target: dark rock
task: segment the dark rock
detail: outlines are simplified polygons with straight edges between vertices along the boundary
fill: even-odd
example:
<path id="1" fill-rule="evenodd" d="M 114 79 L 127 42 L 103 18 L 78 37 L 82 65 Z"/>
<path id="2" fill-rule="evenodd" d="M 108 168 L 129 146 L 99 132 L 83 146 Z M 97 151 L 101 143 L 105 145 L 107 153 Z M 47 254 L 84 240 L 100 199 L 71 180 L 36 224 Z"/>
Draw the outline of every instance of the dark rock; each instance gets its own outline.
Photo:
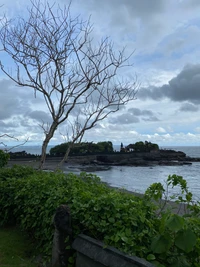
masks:
<path id="1" fill-rule="evenodd" d="M 95 166 L 99 165 L 112 166 L 149 166 L 162 165 L 171 166 L 186 165 L 190 165 L 194 162 L 200 162 L 200 158 L 192 158 L 187 156 L 184 152 L 179 151 L 160 149 L 162 150 L 158 150 L 147 152 L 139 152 L 135 151 L 129 152 L 116 152 L 104 154 L 91 154 L 78 156 L 74 155 L 69 157 L 65 163 L 65 165 L 72 165 L 76 164 L 86 166 L 91 165 Z M 20 153 L 15 155 L 16 157 L 10 159 L 17 160 L 19 156 L 25 155 L 23 160 L 29 160 L 29 154 L 24 154 L 24 150 Z M 57 160 L 61 162 L 62 158 L 48 156 L 45 165 L 52 160 Z"/>

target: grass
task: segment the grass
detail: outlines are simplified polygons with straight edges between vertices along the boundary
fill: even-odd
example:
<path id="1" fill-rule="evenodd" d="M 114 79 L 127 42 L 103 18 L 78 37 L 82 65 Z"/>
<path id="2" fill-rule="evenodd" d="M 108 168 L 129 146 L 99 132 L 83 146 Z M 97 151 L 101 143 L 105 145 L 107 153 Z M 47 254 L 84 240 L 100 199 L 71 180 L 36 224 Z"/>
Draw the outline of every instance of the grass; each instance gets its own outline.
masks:
<path id="1" fill-rule="evenodd" d="M 33 251 L 33 247 L 30 242 L 27 238 L 25 234 L 15 227 L 10 227 L 6 228 L 0 228 L 0 267 L 35 267 L 39 266 L 32 262 L 31 257 L 32 259 Z"/>

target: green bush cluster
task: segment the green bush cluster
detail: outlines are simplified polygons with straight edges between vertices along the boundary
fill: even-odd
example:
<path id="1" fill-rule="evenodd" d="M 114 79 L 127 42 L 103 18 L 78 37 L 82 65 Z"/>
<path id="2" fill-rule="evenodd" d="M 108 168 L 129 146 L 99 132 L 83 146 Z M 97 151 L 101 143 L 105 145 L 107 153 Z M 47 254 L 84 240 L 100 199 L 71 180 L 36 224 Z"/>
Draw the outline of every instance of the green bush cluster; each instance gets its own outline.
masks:
<path id="1" fill-rule="evenodd" d="M 84 233 L 104 242 L 107 245 L 113 246 L 130 255 L 136 255 L 140 257 L 145 258 L 153 263 L 157 266 L 200 266 L 200 223 L 198 215 L 198 209 L 191 209 L 191 214 L 187 216 L 183 216 L 175 215 L 168 210 L 158 210 L 158 206 L 155 201 L 159 200 L 164 192 L 164 188 L 155 184 L 147 190 L 144 198 L 139 197 L 110 188 L 101 182 L 99 178 L 94 175 L 83 173 L 79 175 L 37 171 L 30 168 L 15 166 L 9 169 L 0 169 L 0 176 L 0 220 L 1 226 L 10 223 L 18 223 L 36 242 L 38 250 L 48 257 L 50 257 L 52 246 L 53 235 L 54 229 L 52 225 L 52 219 L 56 209 L 62 204 L 67 204 L 70 208 L 72 217 L 73 233 L 74 238 L 80 233 Z M 170 178 L 168 184 L 174 186 L 175 178 Z M 180 184 L 180 178 L 178 178 L 177 185 Z"/>
<path id="2" fill-rule="evenodd" d="M 6 165 L 8 161 L 10 156 L 9 155 L 9 154 L 0 149 L 0 168 L 1 168 L 5 166 L 6 166 Z"/>
<path id="3" fill-rule="evenodd" d="M 200 206 L 198 201 L 193 201 L 191 192 L 189 191 L 186 180 L 182 176 L 174 175 L 169 175 L 166 181 L 166 188 L 160 183 L 153 183 L 146 191 L 144 197 L 147 201 L 153 201 L 156 203 L 158 218 L 158 224 L 156 228 L 156 233 L 153 239 L 152 238 L 151 249 L 153 254 L 148 255 L 147 259 L 151 259 L 155 262 L 157 266 L 183 267 L 196 266 L 200 266 Z M 177 211 L 173 214 L 171 209 L 166 209 L 166 205 L 169 200 L 174 200 L 172 207 Z M 169 196 L 168 192 L 176 186 L 180 191 Z M 178 215 L 180 205 L 182 205 L 182 209 L 184 209 L 182 216 Z M 159 263 L 161 262 L 165 263 L 164 265 Z M 164 202 L 160 200 L 164 198 Z"/>
<path id="4" fill-rule="evenodd" d="M 148 152 L 152 151 L 159 150 L 159 148 L 158 144 L 152 143 L 147 141 L 143 142 L 144 141 L 139 141 L 134 144 L 130 144 L 125 148 L 128 149 L 134 149 L 134 151 L 141 152 Z"/>
<path id="5" fill-rule="evenodd" d="M 77 143 L 73 144 L 71 149 L 70 151 L 70 155 L 79 155 L 95 153 L 110 153 L 114 152 L 113 147 L 113 145 L 111 141 L 105 141 L 96 143 L 90 142 L 85 142 Z M 63 143 L 55 146 L 49 150 L 51 151 L 49 152 L 51 156 L 64 156 L 70 144 L 71 143 Z"/>

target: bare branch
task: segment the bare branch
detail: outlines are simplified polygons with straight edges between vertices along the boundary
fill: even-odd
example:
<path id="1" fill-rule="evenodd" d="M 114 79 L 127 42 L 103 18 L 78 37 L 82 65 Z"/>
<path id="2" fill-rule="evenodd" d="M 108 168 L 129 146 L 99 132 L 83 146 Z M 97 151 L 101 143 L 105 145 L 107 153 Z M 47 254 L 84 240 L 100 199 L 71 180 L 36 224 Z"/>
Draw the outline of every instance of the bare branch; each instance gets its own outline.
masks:
<path id="1" fill-rule="evenodd" d="M 28 142 L 29 138 L 27 138 L 24 142 L 17 145 L 11 147 L 11 148 L 5 150 L 8 152 L 14 149 L 15 148 L 22 146 Z"/>
<path id="2" fill-rule="evenodd" d="M 4 146 L 6 151 L 8 152 L 17 147 L 23 146 L 26 142 L 27 144 L 28 139 L 28 137 L 24 142 L 17 145 L 10 147 L 12 148 L 7 149 L 7 145 L 3 142 L 0 142 L 0 144 Z M 7 137 L 13 139 L 17 141 L 19 141 L 17 138 L 8 134 L 2 134 L 1 136 L 0 134 L 0 138 Z"/>
<path id="3" fill-rule="evenodd" d="M 2 134 L 4 135 L 0 135 L 0 138 L 5 137 L 6 137 L 17 140 L 17 141 L 19 140 L 15 137 L 7 134 Z"/>
<path id="4" fill-rule="evenodd" d="M 39 0 L 31 0 L 32 5 L 28 10 L 28 14 L 25 18 L 21 17 L 14 20 L 5 19 L 1 21 L 0 38 L 3 47 L 3 51 L 7 53 L 14 62 L 16 66 L 16 71 L 10 71 L 4 63 L 0 60 L 0 67 L 3 72 L 19 86 L 25 86 L 33 89 L 35 98 L 38 92 L 43 95 L 44 101 L 52 118 L 52 123 L 48 127 L 44 127 L 44 122 L 41 126 L 45 134 L 45 138 L 43 142 L 42 149 L 41 168 L 44 163 L 46 155 L 46 149 L 48 144 L 59 125 L 69 120 L 72 115 L 78 113 L 75 117 L 76 124 L 72 125 L 74 142 L 83 137 L 84 132 L 95 126 L 97 122 L 103 120 L 112 113 L 118 111 L 120 106 L 125 104 L 135 99 L 135 95 L 138 87 L 137 80 L 131 81 L 126 81 L 122 76 L 122 69 L 128 67 L 133 67 L 128 61 L 133 54 L 126 56 L 125 47 L 120 51 L 115 51 L 113 42 L 108 37 L 104 38 L 98 43 L 93 42 L 90 36 L 93 29 L 89 19 L 85 22 L 78 16 L 73 18 L 70 13 L 71 1 L 68 6 L 62 7 L 43 2 Z M 81 117 L 81 121 L 77 120 Z"/>

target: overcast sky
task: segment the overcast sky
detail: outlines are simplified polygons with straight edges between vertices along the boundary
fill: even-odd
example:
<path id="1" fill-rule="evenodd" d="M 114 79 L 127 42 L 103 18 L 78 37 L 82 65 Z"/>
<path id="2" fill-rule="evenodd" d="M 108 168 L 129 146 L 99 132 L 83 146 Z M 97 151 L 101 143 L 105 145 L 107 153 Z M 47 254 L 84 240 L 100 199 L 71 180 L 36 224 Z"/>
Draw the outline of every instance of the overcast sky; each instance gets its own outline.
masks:
<path id="1" fill-rule="evenodd" d="M 83 141 L 100 141 L 109 140 L 116 144 L 127 144 L 146 140 L 157 143 L 161 146 L 174 145 L 200 145 L 200 15 L 200 0 L 194 0 L 93 0 L 72 0 L 72 14 L 79 14 L 86 20 L 90 14 L 94 29 L 92 34 L 94 39 L 109 36 L 120 50 L 125 45 L 127 53 L 135 51 L 131 59 L 134 64 L 124 75 L 131 80 L 137 75 L 140 87 L 135 100 L 127 105 L 117 113 L 109 117 L 87 133 Z M 43 132 L 39 125 L 50 120 L 50 116 L 40 95 L 35 98 L 32 90 L 15 86 L 4 74 L 0 72 L 0 134 L 8 134 L 13 135 L 22 141 L 29 137 L 28 145 L 40 145 L 44 137 Z M 22 0 L 0 0 L 1 8 L 1 15 L 6 12 L 8 17 L 15 17 L 25 12 L 24 8 L 28 5 L 28 1 Z M 61 144 L 64 140 L 60 132 L 65 133 L 64 127 L 58 131 L 50 144 Z M 68 3 L 64 0 L 55 0 L 56 3 Z M 6 62 L 6 56 L 2 55 L 1 59 Z M 0 139 L 10 145 L 9 140 Z"/>

